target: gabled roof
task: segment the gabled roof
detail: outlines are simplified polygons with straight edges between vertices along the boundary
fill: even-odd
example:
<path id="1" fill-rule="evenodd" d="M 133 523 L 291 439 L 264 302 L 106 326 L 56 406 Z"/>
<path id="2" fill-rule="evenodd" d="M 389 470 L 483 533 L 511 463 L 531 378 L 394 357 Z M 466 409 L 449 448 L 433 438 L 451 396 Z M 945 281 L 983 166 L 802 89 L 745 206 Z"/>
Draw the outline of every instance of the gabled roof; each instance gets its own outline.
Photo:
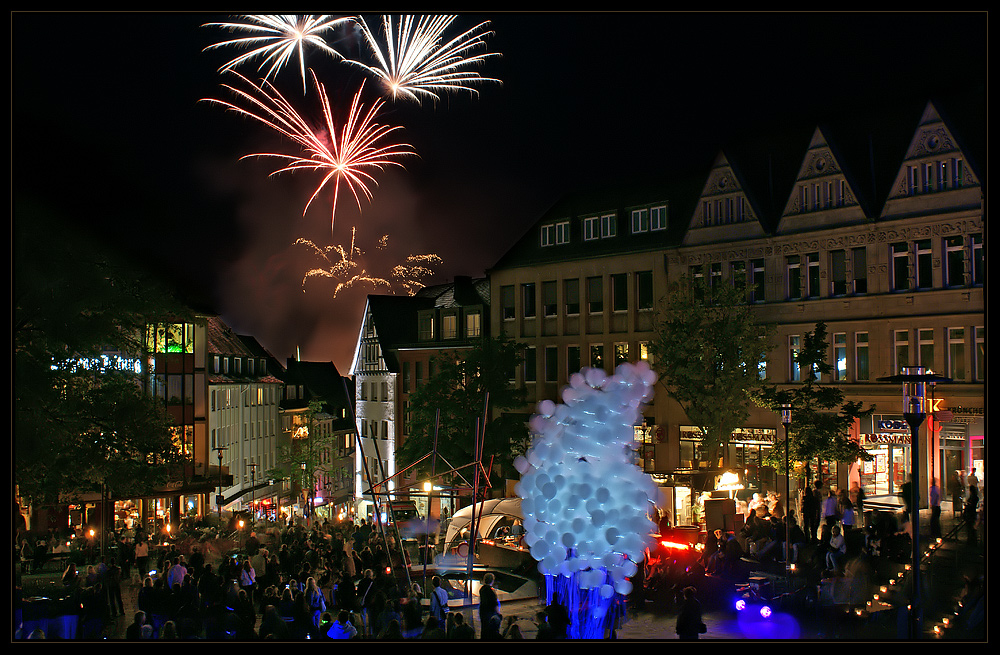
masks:
<path id="1" fill-rule="evenodd" d="M 356 344 L 355 351 L 351 366 L 351 372 L 357 372 L 361 346 L 370 325 L 373 330 L 381 351 L 381 355 L 389 371 L 399 372 L 399 363 L 393 351 L 398 344 L 415 342 L 417 338 L 417 312 L 422 309 L 434 309 L 436 299 L 444 291 L 438 286 L 422 288 L 415 296 L 368 295 Z"/>
<path id="2" fill-rule="evenodd" d="M 334 417 L 335 430 L 340 422 L 345 430 L 351 426 L 352 411 L 347 411 L 351 406 L 347 382 L 340 374 L 333 362 L 321 362 L 299 361 L 289 357 L 287 361 L 285 383 L 304 387 L 304 398 L 285 399 L 279 404 L 283 410 L 306 408 L 312 399 L 322 399 L 324 411 Z"/>
<path id="3" fill-rule="evenodd" d="M 741 238 L 751 239 L 764 236 L 764 229 L 760 221 L 760 211 L 748 193 L 742 180 L 743 176 L 729 161 L 724 152 L 720 152 L 708 174 L 700 195 L 688 222 L 688 227 L 683 238 L 683 245 L 691 245 L 716 241 L 730 241 Z M 725 208 L 724 216 L 712 215 L 712 211 L 718 213 L 717 204 L 720 209 Z"/>
<path id="4" fill-rule="evenodd" d="M 856 190 L 857 182 L 851 170 L 845 168 L 841 161 L 840 150 L 834 142 L 828 138 L 823 127 L 817 126 L 802 160 L 800 168 L 794 181 L 776 229 L 776 234 L 782 234 L 863 223 L 870 219 L 863 209 Z M 817 208 L 817 201 L 823 204 Z"/>
<path id="5" fill-rule="evenodd" d="M 696 200 L 704 181 L 704 175 L 699 174 L 671 179 L 660 179 L 652 183 L 635 182 L 629 185 L 614 185 L 570 193 L 552 205 L 494 265 L 491 270 L 525 267 L 551 262 L 586 259 L 638 252 L 660 250 L 678 244 L 686 229 Z M 667 229 L 633 234 L 630 228 L 630 218 L 632 209 L 666 206 Z M 615 237 L 584 240 L 583 219 L 613 213 L 617 218 L 617 233 Z M 541 230 L 546 226 L 569 221 L 569 242 L 548 246 L 541 246 Z"/>
<path id="6" fill-rule="evenodd" d="M 981 186 L 970 156 L 966 154 L 952 129 L 943 118 L 933 102 L 928 102 L 913 133 L 904 155 L 901 160 L 894 180 L 891 186 L 883 213 L 890 217 L 909 203 L 888 203 L 910 197 L 909 182 L 909 170 L 911 166 L 916 167 L 919 179 L 918 184 L 923 187 L 924 163 L 933 167 L 932 186 L 937 194 L 941 192 L 936 187 L 938 180 L 937 165 L 944 164 L 948 167 L 946 174 L 949 178 L 949 190 L 944 193 L 957 189 L 966 189 Z M 962 162 L 960 172 L 961 180 L 957 187 L 950 177 L 955 171 L 948 166 L 953 160 Z M 923 195 L 923 189 L 917 195 Z"/>

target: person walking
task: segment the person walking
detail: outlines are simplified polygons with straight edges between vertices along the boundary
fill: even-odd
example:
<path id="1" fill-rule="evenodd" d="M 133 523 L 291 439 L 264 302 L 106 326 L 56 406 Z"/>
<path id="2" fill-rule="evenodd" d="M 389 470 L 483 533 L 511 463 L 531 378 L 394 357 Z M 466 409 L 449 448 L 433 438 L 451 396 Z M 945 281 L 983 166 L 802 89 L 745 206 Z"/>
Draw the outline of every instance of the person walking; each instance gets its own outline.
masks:
<path id="1" fill-rule="evenodd" d="M 930 528 L 932 537 L 938 538 L 942 536 L 942 532 L 940 519 L 941 515 L 941 504 L 940 491 L 938 487 L 936 478 L 931 478 L 931 483 L 929 491 L 929 503 L 931 510 Z"/>
<path id="2" fill-rule="evenodd" d="M 675 630 L 680 640 L 698 640 L 700 635 L 707 632 L 707 628 L 702 619 L 701 606 L 695 595 L 695 588 L 690 586 L 683 589 L 684 600 L 677 618 Z"/>

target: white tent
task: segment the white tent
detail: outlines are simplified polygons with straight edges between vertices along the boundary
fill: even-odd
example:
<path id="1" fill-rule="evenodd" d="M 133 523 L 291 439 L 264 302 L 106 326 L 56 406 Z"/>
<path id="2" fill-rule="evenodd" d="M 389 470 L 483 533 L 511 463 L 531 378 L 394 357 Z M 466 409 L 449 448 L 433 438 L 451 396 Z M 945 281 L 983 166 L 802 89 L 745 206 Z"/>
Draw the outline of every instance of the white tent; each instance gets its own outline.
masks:
<path id="1" fill-rule="evenodd" d="M 478 539 L 490 538 L 495 527 L 505 519 L 512 519 L 523 520 L 523 515 L 521 509 L 521 500 L 518 496 L 514 498 L 492 499 L 475 504 L 475 518 L 473 514 L 473 506 L 468 506 L 455 512 L 448 527 L 445 543 L 447 549 L 457 540 L 462 530 L 468 529 L 473 518 L 479 523 Z"/>

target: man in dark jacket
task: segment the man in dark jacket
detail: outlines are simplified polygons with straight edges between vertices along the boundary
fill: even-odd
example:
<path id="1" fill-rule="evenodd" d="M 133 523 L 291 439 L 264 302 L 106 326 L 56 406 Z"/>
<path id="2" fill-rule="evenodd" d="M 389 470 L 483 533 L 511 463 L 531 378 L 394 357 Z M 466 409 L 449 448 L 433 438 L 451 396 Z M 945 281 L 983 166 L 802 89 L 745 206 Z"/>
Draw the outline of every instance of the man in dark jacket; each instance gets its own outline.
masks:
<path id="1" fill-rule="evenodd" d="M 499 601 L 493 585 L 495 578 L 494 574 L 488 572 L 484 576 L 480 590 L 480 597 L 479 612 L 481 627 L 481 640 L 495 640 L 500 639 Z M 497 620 L 493 621 L 495 616 Z"/>
<path id="2" fill-rule="evenodd" d="M 683 591 L 684 599 L 682 607 L 678 616 L 675 630 L 681 640 L 698 640 L 700 634 L 706 631 L 702 618 L 700 602 L 695 597 L 695 591 L 694 587 L 686 587 Z"/>

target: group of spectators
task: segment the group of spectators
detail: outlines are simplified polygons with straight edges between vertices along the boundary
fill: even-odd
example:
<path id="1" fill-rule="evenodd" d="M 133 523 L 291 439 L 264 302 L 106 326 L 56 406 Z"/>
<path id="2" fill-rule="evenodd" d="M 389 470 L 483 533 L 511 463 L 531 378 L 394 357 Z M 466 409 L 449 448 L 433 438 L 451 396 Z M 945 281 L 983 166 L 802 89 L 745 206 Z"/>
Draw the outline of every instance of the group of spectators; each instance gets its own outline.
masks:
<path id="1" fill-rule="evenodd" d="M 501 616 L 492 574 L 484 576 L 480 590 L 479 623 L 482 631 L 478 635 L 468 615 L 449 609 L 446 583 L 434 576 L 426 594 L 420 583 L 408 583 L 397 575 L 406 559 L 397 546 L 386 548 L 381 533 L 362 520 L 358 523 L 318 523 L 309 528 L 291 523 L 259 537 L 252 533 L 238 553 L 207 561 L 203 546 L 195 545 L 183 552 L 176 547 L 150 549 L 146 536 L 138 534 L 132 539 L 115 540 L 114 556 L 79 572 L 74 564 L 68 564 L 62 580 L 66 592 L 82 600 L 85 610 L 83 637 L 100 638 L 112 620 L 125 612 L 122 600 L 122 579 L 141 581 L 135 599 L 137 609 L 124 633 L 127 640 L 207 639 L 212 640 L 442 639 L 523 639 L 518 622 Z M 540 638 L 559 638 L 550 631 L 546 614 L 541 614 Z"/>

